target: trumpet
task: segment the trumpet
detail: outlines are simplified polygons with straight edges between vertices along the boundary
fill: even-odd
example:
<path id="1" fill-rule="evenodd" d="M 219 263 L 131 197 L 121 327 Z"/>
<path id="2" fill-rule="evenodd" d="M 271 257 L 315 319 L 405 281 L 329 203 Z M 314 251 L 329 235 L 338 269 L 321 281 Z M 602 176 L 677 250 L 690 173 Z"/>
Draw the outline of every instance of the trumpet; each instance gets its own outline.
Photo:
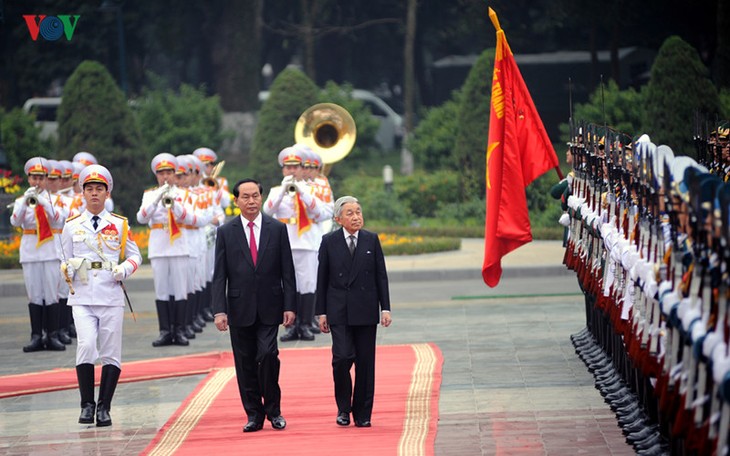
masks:
<path id="1" fill-rule="evenodd" d="M 285 189 L 289 196 L 293 198 L 297 193 L 297 188 L 296 184 L 292 183 L 289 183 L 285 188 Z"/>
<path id="2" fill-rule="evenodd" d="M 25 201 L 25 205 L 26 203 L 29 208 L 33 209 L 37 206 L 38 202 L 37 196 L 38 188 L 39 187 L 30 187 L 35 190 L 34 191 L 26 196 Z"/>
<path id="3" fill-rule="evenodd" d="M 158 190 L 160 196 L 160 200 L 165 208 L 171 208 L 174 202 L 174 197 L 170 192 L 174 189 L 168 183 L 163 184 Z"/>
<path id="4" fill-rule="evenodd" d="M 208 187 L 212 187 L 213 189 L 217 190 L 219 186 L 217 178 L 225 164 L 225 159 L 216 164 L 213 168 L 209 176 L 203 178 L 202 181 L 203 184 Z"/>

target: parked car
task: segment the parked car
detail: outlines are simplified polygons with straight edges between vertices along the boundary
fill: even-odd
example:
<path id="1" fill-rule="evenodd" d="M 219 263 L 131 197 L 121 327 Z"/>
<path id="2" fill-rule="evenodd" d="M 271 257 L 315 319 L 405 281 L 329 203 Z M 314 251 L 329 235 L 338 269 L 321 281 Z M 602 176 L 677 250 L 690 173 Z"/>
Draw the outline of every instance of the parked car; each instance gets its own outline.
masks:
<path id="1" fill-rule="evenodd" d="M 22 108 L 26 113 L 35 114 L 35 125 L 41 128 L 40 136 L 42 139 L 57 138 L 58 132 L 57 109 L 61 102 L 61 97 L 38 97 L 27 99 Z"/>
<path id="2" fill-rule="evenodd" d="M 404 134 L 403 120 L 401 115 L 396 112 L 382 99 L 370 91 L 359 89 L 352 89 L 352 97 L 363 102 L 370 110 L 373 116 L 378 120 L 379 126 L 378 130 L 375 136 L 375 140 L 382 150 L 392 150 L 400 147 Z M 259 101 L 262 103 L 268 99 L 269 91 L 263 91 L 259 93 Z"/>

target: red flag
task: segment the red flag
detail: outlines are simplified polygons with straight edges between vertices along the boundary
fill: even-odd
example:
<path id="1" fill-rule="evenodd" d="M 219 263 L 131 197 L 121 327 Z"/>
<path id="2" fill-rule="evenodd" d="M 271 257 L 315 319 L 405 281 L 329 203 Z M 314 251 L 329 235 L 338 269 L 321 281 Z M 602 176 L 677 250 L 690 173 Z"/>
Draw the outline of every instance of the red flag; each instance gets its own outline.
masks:
<path id="1" fill-rule="evenodd" d="M 497 41 L 492 86 L 486 173 L 486 199 L 485 250 L 482 274 L 484 282 L 493 288 L 498 284 L 502 273 L 501 257 L 532 240 L 530 224 L 525 191 L 525 187 L 542 174 L 558 165 L 558 159 L 517 66 L 503 31 L 493 10 L 489 7 L 489 15 L 497 31 Z"/>
<path id="2" fill-rule="evenodd" d="M 46 212 L 41 204 L 37 204 L 34 211 L 35 213 L 36 227 L 37 241 L 36 248 L 40 247 L 44 243 L 49 240 L 53 238 L 52 228 L 51 228 Z"/>
<path id="3" fill-rule="evenodd" d="M 302 234 L 310 229 L 312 223 L 307 214 L 306 207 L 300 197 L 299 193 L 297 193 L 295 199 L 295 206 L 297 225 L 297 233 L 300 238 Z"/>
<path id="4" fill-rule="evenodd" d="M 176 239 L 180 237 L 182 233 L 176 221 L 171 206 L 168 210 L 168 228 L 169 234 L 170 244 L 173 244 Z"/>

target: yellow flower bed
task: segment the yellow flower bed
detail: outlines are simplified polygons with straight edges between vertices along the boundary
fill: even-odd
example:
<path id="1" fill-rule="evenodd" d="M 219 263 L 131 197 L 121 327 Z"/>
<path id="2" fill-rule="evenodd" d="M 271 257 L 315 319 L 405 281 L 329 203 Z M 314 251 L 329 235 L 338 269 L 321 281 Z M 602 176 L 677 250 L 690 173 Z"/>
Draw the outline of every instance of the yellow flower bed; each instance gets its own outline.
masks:
<path id="1" fill-rule="evenodd" d="M 16 234 L 9 239 L 0 241 L 0 257 L 4 257 L 15 256 L 18 254 L 20 244 L 21 236 Z"/>
<path id="2" fill-rule="evenodd" d="M 381 244 L 384 248 L 387 247 L 406 244 L 419 243 L 423 242 L 424 238 L 421 236 L 402 236 L 395 234 L 383 233 L 379 233 L 378 237 L 379 237 Z"/>

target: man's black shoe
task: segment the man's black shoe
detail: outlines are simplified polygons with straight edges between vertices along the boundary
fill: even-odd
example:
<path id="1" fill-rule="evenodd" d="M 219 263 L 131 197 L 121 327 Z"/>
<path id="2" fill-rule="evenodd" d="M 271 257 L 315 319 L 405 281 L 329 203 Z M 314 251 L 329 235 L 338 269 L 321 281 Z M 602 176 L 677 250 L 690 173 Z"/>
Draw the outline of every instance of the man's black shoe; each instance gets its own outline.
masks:
<path id="1" fill-rule="evenodd" d="M 368 420 L 360 421 L 356 420 L 355 422 L 355 426 L 358 427 L 371 427 L 371 422 Z"/>
<path id="2" fill-rule="evenodd" d="M 286 426 L 286 422 L 283 416 L 280 415 L 269 419 L 273 428 L 279 430 L 283 430 Z"/>
<path id="3" fill-rule="evenodd" d="M 350 423 L 350 418 L 348 413 L 340 412 L 342 413 L 338 413 L 336 420 L 336 423 L 341 426 L 348 426 Z"/>
<path id="4" fill-rule="evenodd" d="M 263 423 L 261 423 L 254 421 L 250 421 L 243 427 L 243 431 L 244 433 L 251 432 L 255 432 L 260 430 L 263 429 Z"/>

